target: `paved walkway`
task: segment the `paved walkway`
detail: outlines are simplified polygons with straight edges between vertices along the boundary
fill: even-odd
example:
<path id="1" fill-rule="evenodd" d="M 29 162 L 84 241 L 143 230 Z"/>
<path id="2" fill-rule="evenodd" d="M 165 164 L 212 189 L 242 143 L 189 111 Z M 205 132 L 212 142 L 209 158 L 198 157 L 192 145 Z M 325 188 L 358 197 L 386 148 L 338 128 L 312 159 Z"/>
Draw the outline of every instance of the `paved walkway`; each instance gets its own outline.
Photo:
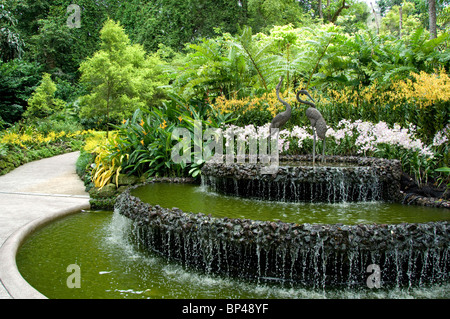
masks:
<path id="1" fill-rule="evenodd" d="M 23 298 L 41 298 L 45 297 L 36 291 L 20 276 L 15 263 L 15 255 L 20 246 L 27 236 L 37 228 L 54 219 L 80 210 L 89 208 L 89 196 L 84 190 L 84 185 L 75 172 L 75 164 L 80 152 L 73 152 L 29 163 L 22 166 L 5 175 L 0 177 L 0 299 Z"/>

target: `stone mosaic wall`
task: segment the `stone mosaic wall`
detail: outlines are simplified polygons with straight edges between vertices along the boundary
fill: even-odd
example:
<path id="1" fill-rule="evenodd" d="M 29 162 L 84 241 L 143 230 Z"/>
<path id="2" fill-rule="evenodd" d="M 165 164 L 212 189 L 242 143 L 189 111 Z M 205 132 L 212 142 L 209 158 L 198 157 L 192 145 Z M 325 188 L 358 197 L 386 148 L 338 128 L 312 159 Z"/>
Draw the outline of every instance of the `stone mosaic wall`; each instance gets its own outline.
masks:
<path id="1" fill-rule="evenodd" d="M 449 280 L 450 260 L 450 225 L 447 221 L 418 224 L 406 224 L 378 225 L 374 224 L 348 225 L 339 224 L 325 225 L 298 224 L 244 219 L 216 218 L 202 214 L 195 214 L 175 208 L 169 209 L 144 203 L 137 197 L 132 196 L 130 188 L 120 195 L 116 201 L 115 210 L 133 221 L 132 233 L 137 243 L 170 258 L 175 259 L 186 265 L 208 272 L 214 272 L 261 281 L 280 281 L 309 286 L 322 287 L 326 285 L 341 286 L 363 286 L 368 275 L 366 271 L 369 265 L 376 264 L 381 267 L 381 280 L 384 285 L 416 285 Z"/>

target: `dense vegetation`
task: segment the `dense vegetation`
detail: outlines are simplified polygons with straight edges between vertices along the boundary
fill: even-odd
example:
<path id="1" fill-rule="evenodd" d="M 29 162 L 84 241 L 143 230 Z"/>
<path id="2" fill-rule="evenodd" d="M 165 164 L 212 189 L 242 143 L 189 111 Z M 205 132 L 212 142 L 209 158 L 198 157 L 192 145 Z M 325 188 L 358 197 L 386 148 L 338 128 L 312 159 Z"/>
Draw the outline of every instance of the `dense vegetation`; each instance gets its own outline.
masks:
<path id="1" fill-rule="evenodd" d="M 172 149 L 180 140 L 174 129 L 185 128 L 194 136 L 196 123 L 201 123 L 203 128 L 246 129 L 246 134 L 258 134 L 283 107 L 275 97 L 275 87 L 280 76 L 284 76 L 282 95 L 293 107 L 293 115 L 281 135 L 281 151 L 290 154 L 303 154 L 312 152 L 311 132 L 302 106 L 295 101 L 295 92 L 300 88 L 308 88 L 329 126 L 327 154 L 357 154 L 401 159 L 405 172 L 414 176 L 419 183 L 445 181 L 445 167 L 449 167 L 450 103 L 450 13 L 448 0 L 378 0 L 376 8 L 355 0 L 306 1 L 276 0 L 209 0 L 77 1 L 80 11 L 79 27 L 72 25 L 71 0 L 1 0 L 0 5 L 0 168 L 3 174 L 26 161 L 70 150 L 83 149 L 84 165 L 95 163 L 91 174 L 96 186 L 106 185 L 123 173 L 146 176 L 197 176 L 203 161 L 175 163 L 171 160 Z M 90 129 L 107 131 L 106 137 L 100 138 Z"/>

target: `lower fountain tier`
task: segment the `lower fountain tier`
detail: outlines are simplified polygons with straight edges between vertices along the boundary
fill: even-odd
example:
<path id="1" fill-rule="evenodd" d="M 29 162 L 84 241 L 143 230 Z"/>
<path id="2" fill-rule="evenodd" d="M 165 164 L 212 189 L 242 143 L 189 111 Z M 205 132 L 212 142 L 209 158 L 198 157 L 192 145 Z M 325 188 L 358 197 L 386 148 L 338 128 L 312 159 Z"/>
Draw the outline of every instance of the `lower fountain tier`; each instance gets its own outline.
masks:
<path id="1" fill-rule="evenodd" d="M 118 197 L 115 208 L 119 213 L 133 220 L 131 234 L 136 242 L 150 250 L 206 272 L 262 281 L 267 280 L 288 281 L 296 284 L 316 287 L 333 286 L 365 286 L 368 278 L 372 274 L 366 269 L 375 263 L 380 269 L 380 278 L 382 286 L 395 285 L 417 285 L 440 282 L 449 280 L 450 261 L 449 238 L 450 225 L 447 221 L 418 224 L 364 225 L 322 225 L 300 224 L 242 219 L 216 218 L 202 214 L 186 213 L 177 208 L 169 209 L 144 203 L 127 191 Z"/>
<path id="2" fill-rule="evenodd" d="M 324 202 L 367 201 L 375 200 L 396 201 L 401 200 L 400 181 L 402 172 L 400 162 L 396 160 L 390 160 L 375 158 L 345 157 L 327 157 L 327 164 L 318 164 L 314 167 L 310 164 L 310 156 L 281 157 L 279 165 L 273 173 L 269 174 L 264 173 L 265 166 L 259 163 L 255 164 L 246 163 L 242 164 L 234 163 L 230 164 L 224 163 L 206 163 L 202 169 L 202 183 L 216 192 L 229 195 L 267 200 L 289 201 Z"/>

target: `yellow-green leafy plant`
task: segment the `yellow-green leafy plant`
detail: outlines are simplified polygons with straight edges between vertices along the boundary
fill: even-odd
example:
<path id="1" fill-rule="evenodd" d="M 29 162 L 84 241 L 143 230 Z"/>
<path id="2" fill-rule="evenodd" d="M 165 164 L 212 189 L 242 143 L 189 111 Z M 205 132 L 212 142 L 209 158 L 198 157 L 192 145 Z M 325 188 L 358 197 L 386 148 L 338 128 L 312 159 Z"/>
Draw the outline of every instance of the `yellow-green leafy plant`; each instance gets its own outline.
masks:
<path id="1" fill-rule="evenodd" d="M 113 180 L 118 188 L 118 180 L 120 173 L 122 169 L 122 165 L 125 158 L 129 159 L 128 158 L 128 154 L 123 154 L 117 157 L 117 152 L 112 148 L 110 142 L 99 145 L 95 148 L 94 152 L 97 154 L 94 161 L 94 166 L 91 174 L 93 183 L 96 188 L 102 188 Z M 113 138 L 109 141 L 114 141 L 114 136 Z"/>

